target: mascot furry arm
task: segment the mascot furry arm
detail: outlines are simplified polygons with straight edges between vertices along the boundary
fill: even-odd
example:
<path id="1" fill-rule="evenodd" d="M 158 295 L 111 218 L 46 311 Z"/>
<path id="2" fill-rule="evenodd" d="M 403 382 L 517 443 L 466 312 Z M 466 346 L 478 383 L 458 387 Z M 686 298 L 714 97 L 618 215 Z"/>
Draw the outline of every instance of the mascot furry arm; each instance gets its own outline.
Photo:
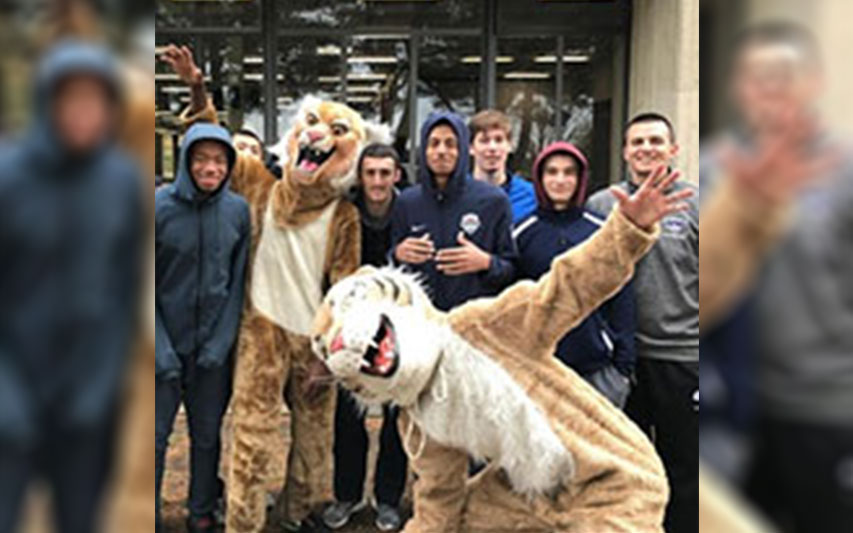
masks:
<path id="1" fill-rule="evenodd" d="M 645 231 L 630 221 L 619 207 L 591 240 L 555 259 L 551 271 L 536 282 L 518 282 L 496 297 L 472 301 L 446 314 L 435 310 L 417 281 L 400 271 L 367 269 L 333 287 L 315 319 L 314 351 L 323 358 L 332 374 L 364 403 L 395 402 L 405 410 L 401 430 L 418 479 L 415 486 L 415 516 L 405 529 L 410 533 L 503 532 L 508 531 L 661 532 L 668 489 L 663 468 L 650 442 L 638 428 L 574 372 L 552 357 L 554 346 L 564 334 L 621 287 L 632 276 L 634 265 L 654 243 L 658 230 Z M 490 466 L 473 480 L 467 481 L 467 455 L 491 460 Z"/>
<path id="2" fill-rule="evenodd" d="M 265 521 L 265 494 L 281 463 L 274 451 L 279 434 L 282 391 L 287 390 L 286 401 L 290 411 L 292 436 L 283 499 L 285 518 L 297 522 L 305 518 L 313 506 L 330 498 L 334 402 L 334 388 L 327 389 L 318 400 L 309 403 L 305 394 L 312 356 L 309 337 L 311 322 L 327 288 L 355 271 L 360 263 L 360 227 L 357 209 L 341 197 L 354 180 L 357 160 L 363 146 L 375 138 L 375 131 L 346 105 L 306 97 L 284 141 L 286 156 L 282 179 L 277 181 L 260 160 L 240 155 L 231 177 L 231 187 L 248 199 L 252 214 L 252 241 L 246 303 L 240 332 L 232 403 L 233 437 L 230 460 L 227 527 L 229 532 L 250 533 L 261 531 Z M 185 123 L 201 120 L 216 121 L 216 112 L 208 99 L 206 108 L 185 112 Z"/>

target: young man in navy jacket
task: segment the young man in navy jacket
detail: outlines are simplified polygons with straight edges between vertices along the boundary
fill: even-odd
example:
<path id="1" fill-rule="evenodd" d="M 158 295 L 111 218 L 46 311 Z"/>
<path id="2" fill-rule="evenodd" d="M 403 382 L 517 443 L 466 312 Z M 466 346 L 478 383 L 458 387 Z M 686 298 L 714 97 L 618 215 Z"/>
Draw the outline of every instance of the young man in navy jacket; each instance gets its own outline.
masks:
<path id="1" fill-rule="evenodd" d="M 603 222 L 599 214 L 584 209 L 589 167 L 586 157 L 578 148 L 568 142 L 556 142 L 545 148 L 536 159 L 533 169 L 533 177 L 539 208 L 518 225 L 514 233 L 519 251 L 519 278 L 537 279 L 549 270 L 552 260 L 566 250 L 580 244 L 596 232 Z M 633 288 L 630 282 L 612 298 L 591 314 L 559 342 L 555 355 L 581 375 L 617 406 L 623 408 L 630 389 L 630 378 L 635 364 L 634 336 L 635 330 L 635 310 Z"/>
<path id="2" fill-rule="evenodd" d="M 160 494 L 166 449 L 174 420 L 181 402 L 186 406 L 191 446 L 191 466 L 188 532 L 214 531 L 216 526 L 213 516 L 219 489 L 220 425 L 231 393 L 231 352 L 236 340 L 243 303 L 245 273 L 250 244 L 250 213 L 245 199 L 229 191 L 227 181 L 237 158 L 227 130 L 213 124 L 198 124 L 189 128 L 182 145 L 176 183 L 160 188 L 155 195 L 156 273 L 156 438 L 156 507 L 159 527 Z"/>
<path id="3" fill-rule="evenodd" d="M 472 298 L 496 294 L 514 280 L 517 252 L 511 233 L 512 215 L 509 200 L 501 189 L 468 177 L 469 132 L 461 116 L 448 112 L 437 112 L 428 117 L 421 129 L 421 163 L 418 170 L 419 184 L 402 192 L 393 207 L 391 230 L 391 242 L 396 262 L 423 276 L 434 305 L 441 310 L 446 311 Z"/>

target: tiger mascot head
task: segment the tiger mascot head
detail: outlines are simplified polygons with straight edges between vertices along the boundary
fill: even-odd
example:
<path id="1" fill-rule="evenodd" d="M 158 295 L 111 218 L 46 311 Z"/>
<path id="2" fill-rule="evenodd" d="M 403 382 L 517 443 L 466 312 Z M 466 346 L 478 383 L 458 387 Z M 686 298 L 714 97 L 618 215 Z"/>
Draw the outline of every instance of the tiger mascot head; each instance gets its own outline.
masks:
<path id="1" fill-rule="evenodd" d="M 443 315 L 432 306 L 427 295 L 415 277 L 392 268 L 362 267 L 358 272 L 336 284 L 327 294 L 315 318 L 312 339 L 313 351 L 324 361 L 334 377 L 364 404 L 381 404 L 389 401 L 402 406 L 411 405 L 428 382 L 440 356 L 442 342 L 437 342 L 443 334 Z"/>
<path id="2" fill-rule="evenodd" d="M 345 104 L 322 100 L 312 95 L 303 99 L 292 125 L 279 144 L 270 149 L 280 158 L 283 167 L 295 185 L 305 188 L 327 185 L 338 191 L 344 191 L 353 185 L 356 175 L 356 162 L 363 147 L 372 142 L 391 143 L 390 129 L 385 125 L 379 125 L 365 121 L 360 114 Z"/>

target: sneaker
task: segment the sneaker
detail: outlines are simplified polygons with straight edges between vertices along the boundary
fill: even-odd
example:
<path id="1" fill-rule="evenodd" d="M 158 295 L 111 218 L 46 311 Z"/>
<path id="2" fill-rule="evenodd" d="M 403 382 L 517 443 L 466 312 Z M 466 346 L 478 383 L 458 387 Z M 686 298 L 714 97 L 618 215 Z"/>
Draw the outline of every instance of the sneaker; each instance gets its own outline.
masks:
<path id="1" fill-rule="evenodd" d="M 284 520 L 279 523 L 283 531 L 287 533 L 325 533 L 329 531 L 323 525 L 321 520 L 313 513 L 303 520 Z"/>
<path id="2" fill-rule="evenodd" d="M 347 524 L 353 515 L 365 508 L 366 504 L 363 500 L 359 502 L 335 502 L 329 505 L 324 511 L 322 516 L 324 524 L 331 529 L 338 529 Z"/>
<path id="3" fill-rule="evenodd" d="M 380 504 L 377 507 L 377 516 L 375 524 L 378 529 L 382 531 L 395 531 L 400 529 L 402 525 L 402 521 L 399 510 L 397 508 L 387 504 Z"/>
<path id="4" fill-rule="evenodd" d="M 214 533 L 220 530 L 219 529 L 216 520 L 212 515 L 210 515 L 195 518 L 191 517 L 187 519 L 186 529 L 188 533 Z"/>

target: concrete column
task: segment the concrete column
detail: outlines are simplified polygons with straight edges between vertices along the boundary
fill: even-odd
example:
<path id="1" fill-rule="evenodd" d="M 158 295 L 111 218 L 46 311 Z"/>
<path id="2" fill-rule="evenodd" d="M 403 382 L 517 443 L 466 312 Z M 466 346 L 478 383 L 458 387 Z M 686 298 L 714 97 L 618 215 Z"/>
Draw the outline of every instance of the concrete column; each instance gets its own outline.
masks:
<path id="1" fill-rule="evenodd" d="M 655 111 L 667 115 L 673 122 L 681 149 L 678 165 L 683 171 L 686 179 L 695 183 L 698 179 L 699 127 L 699 0 L 636 0 L 633 5 L 632 36 L 629 71 L 629 116 L 646 111 Z"/>

